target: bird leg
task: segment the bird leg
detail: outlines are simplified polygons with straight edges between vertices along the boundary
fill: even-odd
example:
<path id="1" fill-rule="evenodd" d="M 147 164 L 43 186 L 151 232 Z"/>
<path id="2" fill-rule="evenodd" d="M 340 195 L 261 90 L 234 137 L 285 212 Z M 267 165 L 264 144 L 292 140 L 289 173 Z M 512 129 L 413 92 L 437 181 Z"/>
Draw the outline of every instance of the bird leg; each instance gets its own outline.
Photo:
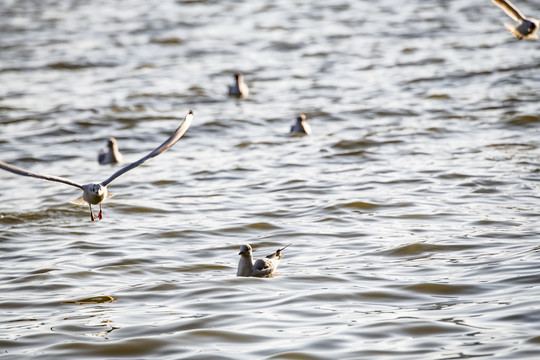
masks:
<path id="1" fill-rule="evenodd" d="M 95 221 L 95 217 L 92 210 L 91 204 L 89 204 L 90 209 L 91 221 Z"/>
<path id="2" fill-rule="evenodd" d="M 99 219 L 101 220 L 103 218 L 102 205 L 100 202 L 99 206 L 100 204 L 100 210 L 98 216 Z"/>

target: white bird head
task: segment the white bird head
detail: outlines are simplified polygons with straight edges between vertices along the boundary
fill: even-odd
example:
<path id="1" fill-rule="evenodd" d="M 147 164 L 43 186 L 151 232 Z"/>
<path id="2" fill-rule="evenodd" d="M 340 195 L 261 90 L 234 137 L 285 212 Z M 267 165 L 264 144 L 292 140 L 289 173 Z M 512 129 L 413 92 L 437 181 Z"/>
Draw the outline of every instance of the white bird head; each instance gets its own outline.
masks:
<path id="1" fill-rule="evenodd" d="M 91 184 L 90 189 L 91 192 L 98 195 L 99 196 L 104 195 L 102 194 L 106 191 L 106 187 L 105 187 L 100 184 Z"/>
<path id="2" fill-rule="evenodd" d="M 83 186 L 83 198 L 87 203 L 96 205 L 100 203 L 107 198 L 107 187 L 100 184 L 88 184 Z"/>
<path id="3" fill-rule="evenodd" d="M 239 255 L 246 256 L 247 256 L 251 255 L 252 251 L 252 249 L 250 245 L 249 244 L 245 244 L 240 247 L 240 250 Z"/>

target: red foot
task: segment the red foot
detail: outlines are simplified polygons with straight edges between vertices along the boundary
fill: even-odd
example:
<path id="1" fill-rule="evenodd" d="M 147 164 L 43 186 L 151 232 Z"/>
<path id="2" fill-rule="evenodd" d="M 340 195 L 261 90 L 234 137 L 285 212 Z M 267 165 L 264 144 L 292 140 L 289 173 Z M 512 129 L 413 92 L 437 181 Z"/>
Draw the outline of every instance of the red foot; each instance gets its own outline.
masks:
<path id="1" fill-rule="evenodd" d="M 98 215 L 98 219 L 99 217 L 100 221 L 103 217 L 101 210 Z"/>

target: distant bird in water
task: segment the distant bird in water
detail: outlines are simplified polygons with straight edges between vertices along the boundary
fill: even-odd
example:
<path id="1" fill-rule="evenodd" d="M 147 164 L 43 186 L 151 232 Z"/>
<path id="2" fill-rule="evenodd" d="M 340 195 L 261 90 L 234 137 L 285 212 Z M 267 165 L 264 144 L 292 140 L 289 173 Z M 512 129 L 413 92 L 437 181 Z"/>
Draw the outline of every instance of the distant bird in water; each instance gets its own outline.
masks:
<path id="1" fill-rule="evenodd" d="M 36 174 L 14 166 L 0 160 L 0 168 L 13 173 L 20 175 L 38 178 L 44 180 L 62 183 L 79 188 L 83 191 L 83 196 L 72 203 L 85 203 L 89 204 L 90 210 L 91 220 L 95 222 L 95 217 L 91 206 L 99 204 L 100 208 L 98 218 L 102 220 L 102 202 L 106 199 L 113 196 L 115 194 L 108 194 L 107 185 L 124 173 L 131 170 L 149 160 L 166 151 L 178 141 L 186 132 L 192 123 L 193 117 L 191 109 L 180 125 L 168 139 L 150 153 L 138 160 L 124 167 L 116 172 L 106 180 L 100 183 L 93 183 L 82 185 L 64 178 L 53 176 Z M 135 198 L 139 198 L 139 194 L 135 193 Z"/>
<path id="2" fill-rule="evenodd" d="M 297 119 L 296 123 L 292 126 L 291 127 L 290 133 L 293 134 L 301 134 L 310 135 L 311 133 L 311 128 L 309 124 L 307 122 L 305 113 L 301 113 L 297 118 Z"/>
<path id="3" fill-rule="evenodd" d="M 265 277 L 273 274 L 280 262 L 284 255 L 280 252 L 292 244 L 290 244 L 263 258 L 258 259 L 253 263 L 252 248 L 248 243 L 240 247 L 240 260 L 238 265 L 237 276 L 250 277 L 250 276 L 257 277 Z"/>
<path id="4" fill-rule="evenodd" d="M 234 84 L 229 86 L 229 95 L 234 96 L 241 98 L 246 98 L 249 94 L 249 90 L 248 86 L 244 83 L 242 74 L 238 73 L 237 73 L 235 74 L 234 75 L 235 82 Z"/>
<path id="5" fill-rule="evenodd" d="M 505 27 L 515 36 L 519 39 L 538 39 L 538 35 L 536 33 L 540 25 L 539 20 L 532 18 L 528 18 L 523 15 L 510 1 L 506 0 L 492 0 L 495 4 L 501 8 L 506 14 L 514 20 L 520 23 L 518 26 L 512 25 L 505 23 Z"/>
<path id="6" fill-rule="evenodd" d="M 103 165 L 108 164 L 116 164 L 122 161 L 122 155 L 119 151 L 117 141 L 114 137 L 110 137 L 107 142 L 107 150 L 101 150 L 98 155 L 98 162 Z"/>

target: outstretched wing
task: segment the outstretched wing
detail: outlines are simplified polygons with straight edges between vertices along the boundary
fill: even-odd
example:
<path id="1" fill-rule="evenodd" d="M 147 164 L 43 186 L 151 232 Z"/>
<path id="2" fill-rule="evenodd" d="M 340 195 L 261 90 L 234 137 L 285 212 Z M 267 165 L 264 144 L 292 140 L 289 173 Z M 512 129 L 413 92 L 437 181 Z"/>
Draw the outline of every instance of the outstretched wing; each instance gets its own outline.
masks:
<path id="1" fill-rule="evenodd" d="M 11 172 L 19 175 L 37 178 L 49 181 L 57 182 L 62 183 L 82 189 L 83 189 L 82 185 L 76 183 L 64 178 L 54 176 L 37 174 L 17 167 L 4 162 L 0 160 L 0 168 Z"/>
<path id="2" fill-rule="evenodd" d="M 524 20 L 524 15 L 520 13 L 520 12 L 510 1 L 506 0 L 492 0 L 495 4 L 501 8 L 507 15 L 513 19 L 518 22 L 520 22 Z"/>
<path id="3" fill-rule="evenodd" d="M 115 179 L 126 172 L 138 166 L 162 153 L 166 151 L 178 141 L 186 132 L 190 126 L 192 122 L 193 118 L 193 112 L 190 110 L 179 127 L 175 131 L 167 140 L 155 149 L 150 153 L 137 161 L 134 162 L 119 170 L 107 179 L 100 184 L 106 186 Z"/>

